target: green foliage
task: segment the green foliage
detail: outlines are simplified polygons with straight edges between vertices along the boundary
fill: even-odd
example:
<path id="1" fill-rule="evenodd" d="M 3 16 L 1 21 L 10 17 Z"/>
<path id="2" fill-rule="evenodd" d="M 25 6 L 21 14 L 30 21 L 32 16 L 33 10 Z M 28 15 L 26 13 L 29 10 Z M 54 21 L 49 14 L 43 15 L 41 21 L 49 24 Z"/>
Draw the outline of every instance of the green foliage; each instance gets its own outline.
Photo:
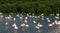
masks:
<path id="1" fill-rule="evenodd" d="M 25 14 L 30 13 L 38 14 L 45 13 L 43 14 L 48 15 L 52 13 L 57 14 L 55 13 L 60 13 L 60 1 L 59 3 L 60 0 L 0 0 L 0 12 L 5 13 L 11 13 L 11 12 L 15 14 L 18 13 L 24 13 L 22 14 L 27 13 Z"/>

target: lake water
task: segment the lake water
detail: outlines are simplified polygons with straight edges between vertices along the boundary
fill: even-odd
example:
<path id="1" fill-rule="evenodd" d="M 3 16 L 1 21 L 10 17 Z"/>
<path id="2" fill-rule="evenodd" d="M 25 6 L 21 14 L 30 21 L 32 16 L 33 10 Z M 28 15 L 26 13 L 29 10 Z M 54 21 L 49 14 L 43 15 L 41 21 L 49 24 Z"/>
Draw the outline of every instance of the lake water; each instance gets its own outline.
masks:
<path id="1" fill-rule="evenodd" d="M 5 17 L 8 15 L 4 15 L 4 17 L 0 18 L 0 33 L 16 33 L 13 28 L 12 26 L 14 22 L 15 23 L 16 23 L 17 27 L 18 25 L 18 29 L 17 33 L 37 33 L 36 31 L 35 26 L 33 23 L 34 19 L 37 23 L 40 23 L 44 26 L 42 27 L 41 27 L 39 31 L 41 32 L 37 32 L 40 33 L 56 33 L 57 29 L 56 31 L 57 27 L 57 25 L 54 25 L 52 28 L 52 29 L 47 25 L 49 24 L 46 18 L 50 18 L 51 22 L 49 23 L 52 23 L 56 20 L 60 20 L 60 18 L 58 19 L 55 18 L 55 16 L 45 16 L 43 21 L 41 18 L 43 17 L 37 18 L 32 17 L 28 17 L 28 19 L 27 19 L 29 27 L 24 31 L 22 29 L 20 25 L 22 24 L 20 23 L 23 23 L 25 19 L 25 17 L 24 15 L 22 20 L 21 21 L 19 17 L 13 15 L 11 20 L 9 22 L 8 20 L 8 25 L 5 25 L 6 21 Z M 16 18 L 15 22 L 13 19 L 13 18 Z M 27 32 L 27 30 L 28 30 L 28 31 Z"/>

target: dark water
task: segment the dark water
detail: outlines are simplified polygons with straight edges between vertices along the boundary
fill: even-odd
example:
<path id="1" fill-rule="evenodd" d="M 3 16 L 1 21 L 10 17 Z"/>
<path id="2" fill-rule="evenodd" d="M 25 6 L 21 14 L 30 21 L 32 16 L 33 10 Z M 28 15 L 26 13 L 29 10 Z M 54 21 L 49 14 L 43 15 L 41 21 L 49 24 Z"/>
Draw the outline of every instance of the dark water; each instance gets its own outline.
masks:
<path id="1" fill-rule="evenodd" d="M 48 21 L 46 20 L 47 17 L 50 18 L 51 21 L 51 23 L 54 22 L 56 20 L 54 16 L 46 16 L 44 17 L 44 20 L 41 20 L 41 17 L 40 18 L 33 18 L 32 17 L 30 18 L 30 17 L 28 17 L 28 24 L 29 24 L 29 28 L 27 28 L 28 29 L 28 31 L 25 30 L 25 31 L 22 31 L 20 24 L 21 24 L 21 20 L 19 19 L 19 17 L 16 16 L 11 16 L 14 17 L 12 18 L 11 21 L 8 22 L 8 25 L 5 25 L 6 22 L 6 19 L 5 19 L 6 15 L 3 18 L 0 18 L 0 33 L 14 33 L 14 30 L 12 26 L 13 24 L 15 22 L 17 25 L 19 29 L 18 29 L 18 33 L 36 33 L 36 31 L 33 22 L 34 19 L 38 23 L 38 22 L 41 23 L 44 26 L 41 28 L 41 30 L 40 30 L 41 32 L 40 33 L 50 33 L 50 32 L 54 32 L 53 30 L 56 29 L 56 25 L 54 25 L 52 30 L 50 30 L 50 27 L 48 26 Z M 23 16 L 23 19 L 22 22 L 24 22 L 25 19 L 25 16 Z M 16 18 L 16 20 L 14 21 L 13 18 Z M 59 18 L 58 20 L 60 20 Z M 7 28 L 6 28 L 7 27 Z M 56 32 L 56 31 L 55 32 Z"/>

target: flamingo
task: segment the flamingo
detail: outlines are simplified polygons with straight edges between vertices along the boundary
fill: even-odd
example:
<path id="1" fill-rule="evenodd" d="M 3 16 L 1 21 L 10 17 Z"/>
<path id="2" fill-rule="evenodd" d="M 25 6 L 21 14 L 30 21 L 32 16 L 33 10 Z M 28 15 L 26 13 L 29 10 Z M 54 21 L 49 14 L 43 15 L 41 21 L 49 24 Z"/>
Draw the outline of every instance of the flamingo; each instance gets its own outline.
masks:
<path id="1" fill-rule="evenodd" d="M 37 16 L 34 17 L 37 18 Z"/>
<path id="2" fill-rule="evenodd" d="M 46 18 L 48 22 L 51 22 L 49 18 Z"/>
<path id="3" fill-rule="evenodd" d="M 51 24 L 49 24 L 49 27 L 54 26 Z"/>
<path id="4" fill-rule="evenodd" d="M 60 17 L 56 16 L 54 17 L 57 19 Z"/>
<path id="5" fill-rule="evenodd" d="M 27 24 L 23 23 L 19 26 L 21 26 L 22 31 L 25 31 L 25 25 Z"/>
<path id="6" fill-rule="evenodd" d="M 48 20 L 49 20 L 49 18 L 45 18 Z"/>
<path id="7" fill-rule="evenodd" d="M 30 12 L 29 14 L 31 14 Z"/>
<path id="8" fill-rule="evenodd" d="M 40 15 L 43 16 L 45 14 L 43 13 Z"/>
<path id="9" fill-rule="evenodd" d="M 20 19 L 23 19 L 21 16 Z"/>
<path id="10" fill-rule="evenodd" d="M 57 13 L 56 16 L 59 16 L 59 13 Z"/>
<path id="11" fill-rule="evenodd" d="M 9 24 L 7 23 L 6 21 L 5 25 Z"/>
<path id="12" fill-rule="evenodd" d="M 23 19 L 21 16 L 20 19 Z"/>
<path id="13" fill-rule="evenodd" d="M 11 15 L 13 15 L 13 13 L 11 11 Z"/>
<path id="14" fill-rule="evenodd" d="M 53 22 L 52 25 L 55 25 L 55 22 Z"/>
<path id="15" fill-rule="evenodd" d="M 17 33 L 18 32 L 18 28 L 16 24 L 15 23 L 11 26 L 14 28 L 14 32 Z"/>
<path id="16" fill-rule="evenodd" d="M 29 25 L 28 24 L 25 25 L 28 29 Z"/>
<path id="17" fill-rule="evenodd" d="M 33 16 L 30 15 L 29 17 L 31 18 Z"/>
<path id="18" fill-rule="evenodd" d="M 39 26 L 34 27 L 38 30 L 40 29 Z"/>
<path id="19" fill-rule="evenodd" d="M 40 32 L 40 28 L 41 27 L 37 26 L 34 28 L 36 29 L 36 33 L 40 33 L 41 31 Z"/>
<path id="20" fill-rule="evenodd" d="M 26 15 L 29 17 L 29 14 Z"/>
<path id="21" fill-rule="evenodd" d="M 55 24 L 59 25 L 60 23 L 60 21 L 59 21 Z"/>
<path id="22" fill-rule="evenodd" d="M 58 25 L 57 33 L 59 33 L 60 31 L 60 22 L 59 20 L 56 24 Z"/>
<path id="23" fill-rule="evenodd" d="M 1 12 L 0 15 L 2 14 Z"/>
<path id="24" fill-rule="evenodd" d="M 28 19 L 28 17 L 25 17 L 25 19 Z"/>
<path id="25" fill-rule="evenodd" d="M 42 16 L 42 20 L 44 20 L 44 16 Z"/>
<path id="26" fill-rule="evenodd" d="M 20 17 L 20 15 L 18 14 L 15 16 Z"/>
<path id="27" fill-rule="evenodd" d="M 43 27 L 43 24 L 42 26 L 39 22 L 37 25 L 37 26 L 42 27 Z"/>
<path id="28" fill-rule="evenodd" d="M 33 21 L 34 25 L 36 22 L 37 21 Z"/>
<path id="29" fill-rule="evenodd" d="M 12 19 L 15 21 L 16 19 L 17 18 Z"/>
<path id="30" fill-rule="evenodd" d="M 4 20 L 2 20 L 4 16 L 2 15 L 0 15 L 0 20 L 2 21 Z"/>
<path id="31" fill-rule="evenodd" d="M 24 27 L 25 25 L 25 23 L 21 24 L 21 27 Z"/>
<path id="32" fill-rule="evenodd" d="M 49 24 L 48 26 L 50 27 L 50 30 L 53 30 L 53 24 Z"/>
<path id="33" fill-rule="evenodd" d="M 27 23 L 27 20 L 25 20 L 25 23 Z"/>
<path id="34" fill-rule="evenodd" d="M 24 23 L 21 24 L 22 31 L 24 31 L 28 30 L 29 25 Z"/>

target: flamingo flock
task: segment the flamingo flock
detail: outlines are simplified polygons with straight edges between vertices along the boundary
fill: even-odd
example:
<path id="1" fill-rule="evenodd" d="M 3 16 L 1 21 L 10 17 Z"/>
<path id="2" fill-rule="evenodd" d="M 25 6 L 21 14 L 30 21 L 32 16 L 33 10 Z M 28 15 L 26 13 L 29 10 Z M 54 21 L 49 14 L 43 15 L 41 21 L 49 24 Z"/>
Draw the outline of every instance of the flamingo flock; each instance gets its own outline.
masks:
<path id="1" fill-rule="evenodd" d="M 24 17 L 24 15 L 22 14 L 18 14 L 16 15 L 20 20 L 21 23 L 20 24 L 21 30 L 24 31 L 28 31 L 27 33 L 29 32 L 29 28 L 30 28 L 31 25 L 29 25 L 29 21 L 27 20 L 31 20 L 28 18 L 33 18 L 35 20 L 30 19 L 33 20 L 31 22 L 33 25 L 35 29 L 33 29 L 37 32 L 35 33 L 41 33 L 41 27 L 42 29 L 45 25 L 42 24 L 40 20 L 39 22 L 35 21 L 38 20 L 39 17 L 41 21 L 42 19 L 42 21 L 47 20 L 48 24 L 48 28 L 49 27 L 51 31 L 54 31 L 52 30 L 56 24 L 56 26 L 58 26 L 56 31 L 55 32 L 58 33 L 60 30 L 60 20 L 58 20 L 60 16 L 59 16 L 58 12 L 55 17 L 54 14 L 50 14 L 50 16 L 54 16 L 55 19 L 57 19 L 52 22 L 48 16 L 46 19 L 45 18 L 44 13 L 42 13 L 42 14 L 37 16 L 33 14 L 32 15 L 28 15 L 32 13 L 30 13 L 28 14 Z M 6 22 L 5 23 L 6 27 L 12 19 L 13 21 L 14 19 L 14 22 L 11 27 L 13 27 L 15 33 L 18 33 L 19 28 L 15 22 L 17 20 L 14 16 L 13 18 L 12 15 L 9 15 L 5 17 Z M 2 13 L 0 13 L 0 18 L 3 18 L 4 17 Z M 54 33 L 52 32 L 50 32 L 50 33 Z M 18 23 L 18 22 L 17 21 L 17 23 Z"/>

